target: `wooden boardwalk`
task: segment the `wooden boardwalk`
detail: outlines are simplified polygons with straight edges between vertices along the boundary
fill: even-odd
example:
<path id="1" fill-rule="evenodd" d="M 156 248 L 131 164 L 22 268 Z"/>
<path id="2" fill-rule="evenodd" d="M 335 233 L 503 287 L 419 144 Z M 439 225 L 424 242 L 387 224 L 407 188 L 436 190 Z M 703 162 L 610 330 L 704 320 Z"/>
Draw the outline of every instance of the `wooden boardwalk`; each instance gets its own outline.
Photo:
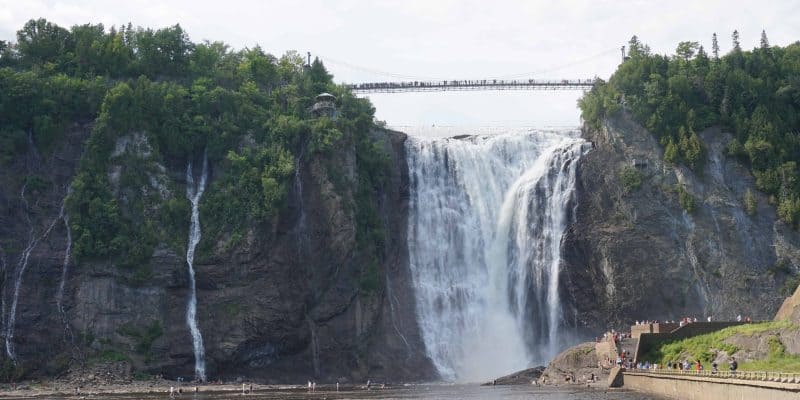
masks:
<path id="1" fill-rule="evenodd" d="M 441 81 L 413 81 L 391 82 L 375 82 L 351 84 L 344 85 L 354 93 L 383 93 L 416 92 L 449 91 L 506 90 L 589 90 L 595 85 L 595 79 L 532 80 L 507 80 L 489 79 L 487 80 L 463 80 Z"/>

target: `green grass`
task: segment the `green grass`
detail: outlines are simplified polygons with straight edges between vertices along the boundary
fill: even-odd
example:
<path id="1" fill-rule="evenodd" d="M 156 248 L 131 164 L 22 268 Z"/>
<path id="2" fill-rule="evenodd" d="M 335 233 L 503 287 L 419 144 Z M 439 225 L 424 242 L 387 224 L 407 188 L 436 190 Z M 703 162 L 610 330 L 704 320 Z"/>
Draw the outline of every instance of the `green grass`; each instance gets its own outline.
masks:
<path id="1" fill-rule="evenodd" d="M 740 349 L 736 346 L 725 342 L 730 337 L 737 334 L 750 336 L 774 330 L 792 328 L 797 329 L 797 326 L 788 321 L 779 321 L 748 324 L 731 327 L 715 332 L 666 343 L 648 352 L 642 359 L 665 365 L 669 362 L 681 361 L 685 359 L 692 361 L 700 360 L 705 369 L 709 369 L 711 363 L 718 352 L 724 351 L 731 355 Z M 780 341 L 778 337 L 774 336 L 768 339 L 770 351 L 767 359 L 754 361 L 743 362 L 739 363 L 739 370 L 762 371 L 800 372 L 800 356 L 796 355 L 786 354 L 784 345 Z M 723 369 L 723 365 L 718 366 Z"/>

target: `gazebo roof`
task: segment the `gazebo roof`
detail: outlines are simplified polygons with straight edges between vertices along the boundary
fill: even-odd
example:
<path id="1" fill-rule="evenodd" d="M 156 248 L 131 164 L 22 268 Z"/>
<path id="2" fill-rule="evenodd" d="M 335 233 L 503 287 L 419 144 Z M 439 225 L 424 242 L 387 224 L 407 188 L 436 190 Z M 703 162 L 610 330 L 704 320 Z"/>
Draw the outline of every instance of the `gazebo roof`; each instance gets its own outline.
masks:
<path id="1" fill-rule="evenodd" d="M 336 98 L 335 96 L 329 93 L 325 92 L 316 96 L 316 99 L 319 100 L 335 100 Z"/>

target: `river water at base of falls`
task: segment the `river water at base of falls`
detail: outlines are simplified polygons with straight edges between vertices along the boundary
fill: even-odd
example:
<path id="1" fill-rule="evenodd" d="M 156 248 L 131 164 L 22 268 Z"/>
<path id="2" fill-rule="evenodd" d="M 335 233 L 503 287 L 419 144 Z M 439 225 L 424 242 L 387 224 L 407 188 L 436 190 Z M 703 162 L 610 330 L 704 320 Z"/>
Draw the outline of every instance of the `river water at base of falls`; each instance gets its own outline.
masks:
<path id="1" fill-rule="evenodd" d="M 199 216 L 199 202 L 205 190 L 207 178 L 207 158 L 204 153 L 201 176 L 197 184 L 194 179 L 191 161 L 187 166 L 187 197 L 192 204 L 191 219 L 186 258 L 190 280 L 189 297 L 187 305 L 187 323 L 192 339 L 193 350 L 195 359 L 195 379 L 206 382 L 205 353 L 202 335 L 197 322 L 197 295 L 194 262 L 195 249 L 201 238 L 201 230 Z"/>
<path id="2" fill-rule="evenodd" d="M 308 393 L 307 389 L 300 386 L 282 389 L 264 389 L 259 387 L 252 393 L 243 396 L 240 391 L 192 393 L 192 385 L 183 385 L 183 393 L 176 398 L 189 398 L 198 400 L 227 399 L 242 398 L 264 400 L 343 399 L 399 399 L 414 400 L 421 399 L 466 400 L 498 399 L 509 400 L 536 399 L 541 400 L 630 400 L 663 399 L 662 397 L 621 389 L 608 389 L 604 387 L 587 388 L 580 385 L 568 385 L 556 387 L 535 387 L 530 385 L 510 386 L 493 386 L 438 384 L 420 384 L 393 386 L 385 389 L 375 388 L 369 390 L 358 387 L 343 387 L 338 393 L 332 384 L 319 384 L 315 393 Z M 163 390 L 159 393 L 103 394 L 101 398 L 120 399 L 161 399 L 168 398 L 168 388 L 158 388 Z M 48 398 L 61 399 L 74 398 L 71 396 L 48 396 Z"/>
<path id="3" fill-rule="evenodd" d="M 568 344 L 559 289 L 561 242 L 574 201 L 575 172 L 577 161 L 590 147 L 575 130 L 527 130 L 450 138 L 410 137 L 406 143 L 410 185 L 408 236 L 409 256 L 419 324 L 428 355 L 443 379 L 461 382 L 485 381 L 511 372 L 546 363 Z"/>

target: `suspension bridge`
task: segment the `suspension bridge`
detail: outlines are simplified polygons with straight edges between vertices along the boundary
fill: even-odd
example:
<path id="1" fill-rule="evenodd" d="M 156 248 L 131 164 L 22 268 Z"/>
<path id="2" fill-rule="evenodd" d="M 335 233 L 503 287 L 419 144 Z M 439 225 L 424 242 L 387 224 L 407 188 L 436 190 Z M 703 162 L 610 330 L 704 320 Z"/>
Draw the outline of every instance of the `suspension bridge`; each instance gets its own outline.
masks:
<path id="1" fill-rule="evenodd" d="M 377 81 L 345 84 L 354 94 L 379 93 L 424 92 L 459 91 L 493 91 L 551 90 L 555 91 L 572 90 L 590 90 L 597 82 L 599 78 L 579 79 L 531 79 L 531 77 L 544 74 L 552 76 L 552 72 L 607 56 L 612 52 L 622 50 L 622 59 L 625 59 L 624 45 L 622 49 L 612 48 L 587 57 L 557 66 L 536 71 L 504 76 L 498 76 L 485 79 L 446 80 L 444 76 L 438 79 L 434 77 L 420 77 L 397 74 L 359 66 L 325 56 L 319 57 L 327 63 L 336 64 L 349 69 L 372 75 L 387 77 L 385 81 Z M 308 65 L 312 64 L 310 51 L 308 57 Z"/>
<path id="2" fill-rule="evenodd" d="M 422 81 L 373 82 L 350 84 L 344 85 L 354 93 L 383 93 L 416 92 L 453 91 L 506 90 L 590 90 L 594 85 L 597 79 L 573 79 L 551 80 L 538 80 L 534 79 L 520 80 L 482 79 L 484 80 L 458 80 Z"/>

